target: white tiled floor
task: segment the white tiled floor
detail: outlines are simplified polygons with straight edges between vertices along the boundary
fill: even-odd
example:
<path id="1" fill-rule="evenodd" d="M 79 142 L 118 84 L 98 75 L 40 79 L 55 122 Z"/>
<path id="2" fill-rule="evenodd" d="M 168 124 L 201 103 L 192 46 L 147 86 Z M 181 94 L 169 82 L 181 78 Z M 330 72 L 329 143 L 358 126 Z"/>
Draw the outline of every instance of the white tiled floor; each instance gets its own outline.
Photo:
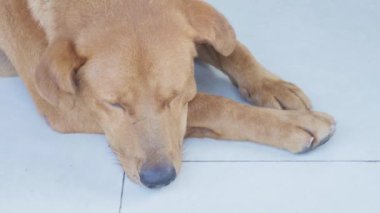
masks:
<path id="1" fill-rule="evenodd" d="M 379 182 L 379 175 L 375 175 L 374 171 L 380 171 L 380 164 L 370 163 L 263 163 L 246 162 L 234 163 L 229 162 L 221 163 L 185 163 L 182 173 L 177 181 L 167 188 L 157 191 L 148 190 L 127 182 L 125 186 L 122 213 L 135 212 L 152 212 L 159 210 L 159 212 L 179 212 L 183 213 L 204 212 L 244 212 L 248 213 L 253 212 L 287 212 L 313 213 L 330 212 L 357 212 L 376 213 L 380 212 L 379 204 L 380 190 L 375 184 Z"/>
<path id="2" fill-rule="evenodd" d="M 126 178 L 122 191 L 123 174 L 116 160 L 106 144 L 103 135 L 64 135 L 53 132 L 37 113 L 21 81 L 17 78 L 0 79 L 0 213 L 36 212 L 41 213 L 60 212 L 65 213 L 120 212 L 144 213 L 149 212 L 235 212 L 292 213 L 296 212 L 323 213 L 347 212 L 380 213 L 380 145 L 377 133 L 380 127 L 380 86 L 379 82 L 380 52 L 380 0 L 251 0 L 212 0 L 211 3 L 224 13 L 235 27 L 239 38 L 248 46 L 262 63 L 283 77 L 301 86 L 312 99 L 317 110 L 328 112 L 335 116 L 338 122 L 337 134 L 328 144 L 309 154 L 296 156 L 272 148 L 246 143 L 216 142 L 212 140 L 190 139 L 185 146 L 185 162 L 177 181 L 165 189 L 152 191 L 133 184 Z M 200 90 L 222 95 L 241 101 L 236 91 L 220 73 L 202 64 L 197 64 L 197 79 Z"/>
<path id="3" fill-rule="evenodd" d="M 123 174 L 107 145 L 103 136 L 95 135 L 65 135 L 54 132 L 50 129 L 36 111 L 31 100 L 22 84 L 21 79 L 0 79 L 0 113 L 1 117 L 0 124 L 1 133 L 0 138 L 0 213 L 20 213 L 24 212 L 49 213 L 53 212 L 62 213 L 73 213 L 92 212 L 90 213 L 118 212 L 119 208 Z"/>

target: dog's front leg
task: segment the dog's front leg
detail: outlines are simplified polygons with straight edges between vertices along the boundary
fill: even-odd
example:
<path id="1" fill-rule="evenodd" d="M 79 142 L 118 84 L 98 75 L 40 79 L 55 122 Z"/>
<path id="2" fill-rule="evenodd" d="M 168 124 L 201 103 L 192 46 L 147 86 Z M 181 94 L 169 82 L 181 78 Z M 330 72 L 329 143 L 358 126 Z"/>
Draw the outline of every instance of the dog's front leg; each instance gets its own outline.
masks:
<path id="1" fill-rule="evenodd" d="M 240 104 L 224 98 L 220 97 L 203 94 L 198 94 L 194 100 L 190 103 L 189 107 L 187 137 L 209 137 L 219 139 L 247 141 L 251 141 L 287 150 L 294 153 L 302 153 L 313 149 L 326 142 L 334 132 L 335 122 L 329 115 L 321 113 L 308 111 L 289 111 L 261 108 Z"/>
<path id="2" fill-rule="evenodd" d="M 275 75 L 266 70 L 254 57 L 246 47 L 238 41 L 237 45 L 233 53 L 227 57 L 220 54 L 210 46 L 206 45 L 200 45 L 197 47 L 199 58 L 203 61 L 212 65 L 221 70 L 230 77 L 232 81 L 239 89 L 242 95 L 246 97 L 251 103 L 261 106 L 279 109 L 292 109 L 303 110 L 311 108 L 311 103 L 305 94 L 295 85 L 284 81 Z"/>

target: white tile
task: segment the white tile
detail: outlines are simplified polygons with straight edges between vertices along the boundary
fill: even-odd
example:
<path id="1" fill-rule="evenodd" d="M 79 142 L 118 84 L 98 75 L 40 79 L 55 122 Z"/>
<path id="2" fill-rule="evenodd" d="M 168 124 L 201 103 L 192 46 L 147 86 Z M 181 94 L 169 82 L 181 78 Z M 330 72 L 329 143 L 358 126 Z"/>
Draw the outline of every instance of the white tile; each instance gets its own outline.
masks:
<path id="1" fill-rule="evenodd" d="M 259 212 L 264 213 L 319 213 L 323 212 L 366 213 L 376 213 L 380 212 L 379 200 L 380 196 L 380 188 L 378 184 L 380 176 L 380 163 L 375 163 L 185 163 L 182 172 L 176 182 L 168 187 L 157 191 L 146 189 L 127 181 L 124 190 L 124 200 L 122 208 L 122 213 L 145 213 L 154 212 L 177 213 L 209 212 L 228 213 L 234 212 L 245 213 Z"/>
<path id="2" fill-rule="evenodd" d="M 298 0 L 255 0 L 251 1 L 211 0 L 210 2 L 229 18 L 241 41 L 246 44 L 263 64 L 284 78 L 299 85 L 312 98 L 316 110 L 329 112 L 337 118 L 338 124 L 337 134 L 328 144 L 307 155 L 296 156 L 272 148 L 246 143 L 216 142 L 212 140 L 191 139 L 185 146 L 185 160 L 190 161 L 330 161 L 359 161 L 380 160 L 380 145 L 377 134 L 380 124 L 380 87 L 379 83 L 380 51 L 380 0 L 336 0 L 332 1 Z M 378 184 L 380 177 L 380 163 L 351 163 L 347 162 L 323 163 L 274 163 L 247 162 L 243 163 L 185 163 L 176 182 L 167 188 L 157 191 L 148 190 L 126 180 L 122 212 L 227 212 L 294 213 L 299 212 L 318 213 L 325 212 L 380 213 L 379 203 L 380 191 Z M 18 78 L 0 79 L 0 213 L 27 212 L 49 213 L 118 212 L 122 174 L 120 167 L 106 144 L 103 136 L 93 135 L 63 135 L 52 131 L 38 114 L 26 90 Z M 226 79 L 216 71 L 198 64 L 197 79 L 200 90 L 242 101 L 237 92 Z"/>
<path id="3" fill-rule="evenodd" d="M 18 78 L 11 79 L 0 79 L 0 162 L 0 212 L 5 213 L 37 212 L 42 213 L 80 213 L 89 212 L 93 213 L 118 212 L 120 204 L 121 187 L 123 174 L 114 156 L 107 146 L 103 136 L 91 135 L 65 135 L 53 132 L 37 113 L 24 87 Z"/>
<path id="4" fill-rule="evenodd" d="M 380 0 L 365 0 L 361 1 L 351 0 L 322 1 L 306 0 L 259 0 L 249 1 L 211 0 L 210 2 L 225 14 L 235 28 L 239 37 L 257 57 L 267 67 L 284 78 L 297 84 L 309 95 L 313 102 L 315 110 L 327 112 L 333 115 L 338 123 L 337 132 L 330 142 L 314 152 L 300 156 L 294 156 L 285 152 L 257 145 L 237 143 L 216 143 L 211 140 L 192 140 L 186 147 L 186 160 L 320 160 L 324 159 L 335 160 L 380 160 L 380 145 L 377 132 L 380 126 L 380 84 L 378 83 L 380 62 L 379 58 L 380 52 Z M 197 79 L 200 90 L 215 94 L 222 95 L 237 100 L 242 101 L 237 92 L 226 79 L 217 72 L 202 65 L 198 65 Z"/>

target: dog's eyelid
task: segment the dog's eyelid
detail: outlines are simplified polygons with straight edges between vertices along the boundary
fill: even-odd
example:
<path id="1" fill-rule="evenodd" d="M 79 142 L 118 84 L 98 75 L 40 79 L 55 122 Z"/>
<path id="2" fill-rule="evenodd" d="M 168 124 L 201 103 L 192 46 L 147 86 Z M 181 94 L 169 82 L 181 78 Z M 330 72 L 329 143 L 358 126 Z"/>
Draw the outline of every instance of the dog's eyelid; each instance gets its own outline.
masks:
<path id="1" fill-rule="evenodd" d="M 124 109 L 124 106 L 118 103 L 110 103 L 111 105 L 112 106 L 117 108 L 121 108 Z"/>
<path id="2" fill-rule="evenodd" d="M 174 92 L 171 96 L 167 97 L 165 102 L 170 103 L 174 100 L 179 97 L 178 93 L 176 92 Z"/>
<path id="3" fill-rule="evenodd" d="M 178 94 L 180 93 L 176 93 L 168 100 L 171 102 L 180 97 L 181 95 Z"/>
<path id="4" fill-rule="evenodd" d="M 123 110 L 124 111 L 126 110 L 126 106 L 120 103 L 116 102 L 108 101 L 104 101 L 106 104 L 114 108 L 118 108 Z"/>
<path id="5" fill-rule="evenodd" d="M 179 97 L 181 96 L 176 94 L 174 95 L 170 96 L 172 97 L 166 99 L 163 103 L 163 107 L 167 107 L 171 108 L 170 107 L 173 102 L 174 101 Z"/>

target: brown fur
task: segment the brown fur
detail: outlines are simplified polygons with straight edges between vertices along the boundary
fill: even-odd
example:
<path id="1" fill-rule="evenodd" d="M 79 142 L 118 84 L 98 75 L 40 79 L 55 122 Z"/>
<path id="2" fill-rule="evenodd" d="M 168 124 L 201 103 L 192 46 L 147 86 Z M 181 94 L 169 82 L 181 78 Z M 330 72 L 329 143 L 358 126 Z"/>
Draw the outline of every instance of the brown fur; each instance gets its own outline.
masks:
<path id="1" fill-rule="evenodd" d="M 8 77 L 17 75 L 16 71 L 11 63 L 4 53 L 0 50 L 0 75 L 4 77 Z"/>
<path id="2" fill-rule="evenodd" d="M 143 163 L 163 159 L 173 162 L 178 173 L 180 168 L 183 137 L 211 137 L 219 139 L 252 141 L 299 153 L 313 149 L 323 143 L 332 135 L 335 122 L 331 117 L 325 114 L 311 111 L 310 101 L 298 87 L 282 80 L 262 67 L 245 47 L 237 41 L 233 29 L 224 17 L 207 3 L 197 0 L 164 0 L 160 1 L 142 0 L 110 1 L 90 0 L 46 1 L 40 0 L 28 1 L 0 0 L 0 48 L 4 51 L 27 86 L 39 110 L 55 130 L 66 133 L 80 132 L 93 133 L 104 133 L 129 177 L 139 183 L 138 171 Z M 218 68 L 228 75 L 244 96 L 253 103 L 274 109 L 253 107 L 241 104 L 219 97 L 197 93 L 193 70 L 195 56 Z M 0 69 L 0 76 L 8 75 Z"/>

